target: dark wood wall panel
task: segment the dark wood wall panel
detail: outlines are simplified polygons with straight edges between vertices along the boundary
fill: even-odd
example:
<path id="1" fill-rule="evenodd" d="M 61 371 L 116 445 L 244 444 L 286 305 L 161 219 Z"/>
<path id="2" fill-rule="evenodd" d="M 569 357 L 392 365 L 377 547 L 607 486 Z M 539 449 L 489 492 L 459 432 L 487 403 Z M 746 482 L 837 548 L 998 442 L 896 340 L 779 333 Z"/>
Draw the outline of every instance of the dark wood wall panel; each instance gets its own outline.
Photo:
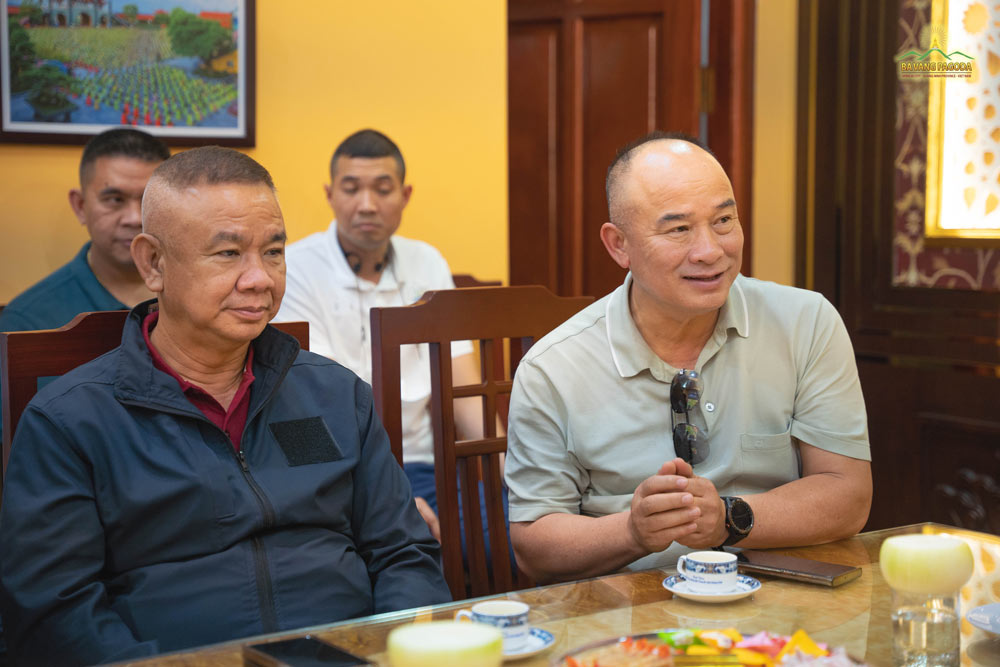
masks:
<path id="1" fill-rule="evenodd" d="M 804 243 L 798 243 L 799 281 L 824 293 L 840 310 L 854 343 L 868 413 L 874 482 L 874 500 L 869 529 L 928 520 L 956 521 L 980 529 L 1000 523 L 1000 503 L 982 502 L 982 512 L 973 511 L 973 497 L 990 497 L 992 480 L 1000 479 L 1000 293 L 902 287 L 892 285 L 895 208 L 895 163 L 898 83 L 893 65 L 901 22 L 899 0 L 801 0 L 800 9 L 799 171 L 797 209 L 800 213 L 800 238 L 811 232 L 816 240 L 811 257 Z"/>
<path id="2" fill-rule="evenodd" d="M 1000 535 L 1000 422 L 961 418 L 950 414 L 929 413 L 918 416 L 921 451 L 921 481 L 929 491 L 922 498 L 922 514 L 932 520 L 994 533 Z M 961 461 L 964 465 L 949 472 L 939 464 L 943 457 Z"/>
<path id="3" fill-rule="evenodd" d="M 712 111 L 703 106 L 703 74 L 700 57 L 701 45 L 701 22 L 700 3 L 686 0 L 662 3 L 662 55 L 661 62 L 662 78 L 658 92 L 661 101 L 659 117 L 660 129 L 682 131 L 697 136 L 699 128 L 699 116 L 702 110 L 726 114 L 734 110 L 729 97 L 712 95 L 719 103 Z M 732 33 L 711 29 L 710 42 L 732 39 Z M 716 90 L 726 90 L 732 82 L 728 78 L 715 76 L 714 81 Z M 737 30 L 744 34 L 749 30 L 749 38 L 752 42 L 752 23 L 738 26 Z M 739 109 L 737 113 L 741 122 L 749 122 L 748 109 Z M 718 145 L 710 138 L 713 149 L 729 147 L 724 145 L 726 137 L 721 137 Z M 750 86 L 752 82 L 752 77 L 742 84 Z M 750 5 L 753 13 L 754 2 L 744 2 Z M 732 166 L 723 162 L 728 172 Z M 715 62 L 710 65 L 714 72 Z"/>
<path id="4" fill-rule="evenodd" d="M 875 498 L 868 526 L 881 527 L 945 519 L 949 511 L 936 488 L 942 485 L 961 485 L 959 470 L 968 469 L 1000 479 L 1000 413 L 998 409 L 997 378 L 943 367 L 932 369 L 922 364 L 913 366 L 860 359 L 859 370 L 868 408 Z"/>
<path id="5" fill-rule="evenodd" d="M 584 294 L 602 296 L 621 284 L 625 273 L 609 256 L 599 237 L 599 229 L 608 218 L 604 186 L 606 169 L 620 146 L 656 128 L 659 90 L 659 32 L 661 16 L 640 16 L 614 19 L 593 19 L 583 22 L 583 75 L 582 98 L 583 138 L 583 239 L 582 290 Z"/>
<path id="6" fill-rule="evenodd" d="M 717 114 L 718 139 L 708 138 L 729 173 L 740 173 L 733 186 L 740 197 L 741 220 L 749 240 L 749 186 L 752 68 L 744 62 L 752 51 L 754 0 L 720 0 L 710 24 L 715 40 L 738 46 L 715 48 L 714 55 L 727 60 L 716 76 L 704 76 L 700 60 L 701 0 L 508 0 L 509 41 L 510 241 L 511 284 L 540 283 L 561 294 L 602 296 L 620 284 L 625 272 L 609 258 L 599 238 L 599 227 L 608 219 L 604 188 L 605 171 L 618 148 L 654 129 L 677 130 L 697 135 L 704 99 L 716 100 L 708 115 Z M 714 82 L 714 91 L 703 90 L 703 80 Z"/>
<path id="7" fill-rule="evenodd" d="M 712 75 L 716 83 L 706 104 L 709 111 L 708 133 L 714 152 L 730 176 L 744 229 L 744 246 L 742 272 L 752 276 L 752 231 L 749 223 L 752 206 L 752 153 L 754 42 L 755 4 L 744 0 L 711 0 L 710 31 L 712 35 L 725 35 L 723 39 L 711 39 L 709 46 Z"/>
<path id="8" fill-rule="evenodd" d="M 512 238 L 529 238 L 533 241 L 519 248 L 520 260 L 511 265 L 511 284 L 541 284 L 554 289 L 558 283 L 557 275 L 559 244 L 558 213 L 559 179 L 557 151 L 558 107 L 560 25 L 557 21 L 528 24 L 515 24 L 510 27 L 508 39 L 509 47 L 508 115 L 509 129 L 509 233 Z"/>

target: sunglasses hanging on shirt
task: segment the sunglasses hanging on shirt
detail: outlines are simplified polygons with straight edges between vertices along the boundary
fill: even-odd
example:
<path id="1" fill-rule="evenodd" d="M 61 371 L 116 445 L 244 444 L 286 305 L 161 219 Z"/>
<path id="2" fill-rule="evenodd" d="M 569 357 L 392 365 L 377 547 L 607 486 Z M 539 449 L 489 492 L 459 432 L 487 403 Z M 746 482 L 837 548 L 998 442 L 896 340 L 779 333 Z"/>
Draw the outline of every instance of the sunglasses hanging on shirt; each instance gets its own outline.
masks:
<path id="1" fill-rule="evenodd" d="M 676 456 L 693 466 L 706 460 L 709 453 L 709 443 L 706 434 L 690 421 L 689 412 L 697 406 L 702 395 L 703 387 L 699 374 L 694 370 L 680 369 L 672 380 L 670 388 L 671 419 L 673 442 Z M 684 421 L 678 423 L 675 419 L 675 415 L 684 415 Z"/>

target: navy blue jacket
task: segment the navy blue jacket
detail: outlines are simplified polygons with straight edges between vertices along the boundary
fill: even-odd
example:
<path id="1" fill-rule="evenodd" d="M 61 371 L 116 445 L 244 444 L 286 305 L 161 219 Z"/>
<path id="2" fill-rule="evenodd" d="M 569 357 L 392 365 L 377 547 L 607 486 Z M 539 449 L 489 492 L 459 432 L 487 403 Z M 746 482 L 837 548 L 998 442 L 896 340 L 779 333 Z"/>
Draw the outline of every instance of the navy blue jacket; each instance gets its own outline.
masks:
<path id="1" fill-rule="evenodd" d="M 254 376 L 248 420 L 238 456 L 227 436 L 186 399 L 173 377 L 155 369 L 139 328 L 151 301 L 130 312 L 120 347 L 54 381 L 35 396 L 22 417 L 15 434 L 0 513 L 0 608 L 14 665 L 93 664 L 450 600 L 438 562 L 440 549 L 415 508 L 407 479 L 392 456 L 385 431 L 374 411 L 370 387 L 347 369 L 323 357 L 300 350 L 295 339 L 269 326 L 254 342 Z"/>

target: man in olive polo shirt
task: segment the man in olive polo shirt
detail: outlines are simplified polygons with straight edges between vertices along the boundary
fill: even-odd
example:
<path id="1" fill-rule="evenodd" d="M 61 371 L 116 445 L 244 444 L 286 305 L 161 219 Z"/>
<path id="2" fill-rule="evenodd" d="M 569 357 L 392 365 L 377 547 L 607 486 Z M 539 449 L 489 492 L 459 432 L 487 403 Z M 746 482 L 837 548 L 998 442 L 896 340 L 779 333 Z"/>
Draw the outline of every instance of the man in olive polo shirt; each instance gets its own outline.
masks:
<path id="1" fill-rule="evenodd" d="M 739 276 L 744 241 L 731 185 L 721 165 L 694 138 L 656 132 L 624 148 L 608 170 L 609 222 L 603 225 L 600 236 L 613 260 L 630 271 L 623 285 L 566 322 L 536 344 L 519 366 L 511 399 L 506 476 L 510 492 L 511 537 L 520 566 L 539 581 L 589 577 L 617 570 L 671 565 L 685 551 L 731 545 L 759 548 L 820 543 L 855 534 L 868 518 L 872 489 L 865 409 L 851 343 L 837 311 L 820 294 Z"/>

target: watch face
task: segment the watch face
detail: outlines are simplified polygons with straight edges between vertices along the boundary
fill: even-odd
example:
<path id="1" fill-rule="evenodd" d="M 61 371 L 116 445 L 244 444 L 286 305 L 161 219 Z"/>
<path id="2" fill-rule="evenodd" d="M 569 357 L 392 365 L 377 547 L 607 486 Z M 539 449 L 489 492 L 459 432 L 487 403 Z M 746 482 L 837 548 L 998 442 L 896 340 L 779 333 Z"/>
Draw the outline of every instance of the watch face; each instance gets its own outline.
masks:
<path id="1" fill-rule="evenodd" d="M 731 498 L 729 504 L 729 512 L 731 522 L 734 528 L 742 533 L 747 533 L 752 528 L 753 522 L 753 513 L 751 508 L 745 501 L 740 498 Z"/>

